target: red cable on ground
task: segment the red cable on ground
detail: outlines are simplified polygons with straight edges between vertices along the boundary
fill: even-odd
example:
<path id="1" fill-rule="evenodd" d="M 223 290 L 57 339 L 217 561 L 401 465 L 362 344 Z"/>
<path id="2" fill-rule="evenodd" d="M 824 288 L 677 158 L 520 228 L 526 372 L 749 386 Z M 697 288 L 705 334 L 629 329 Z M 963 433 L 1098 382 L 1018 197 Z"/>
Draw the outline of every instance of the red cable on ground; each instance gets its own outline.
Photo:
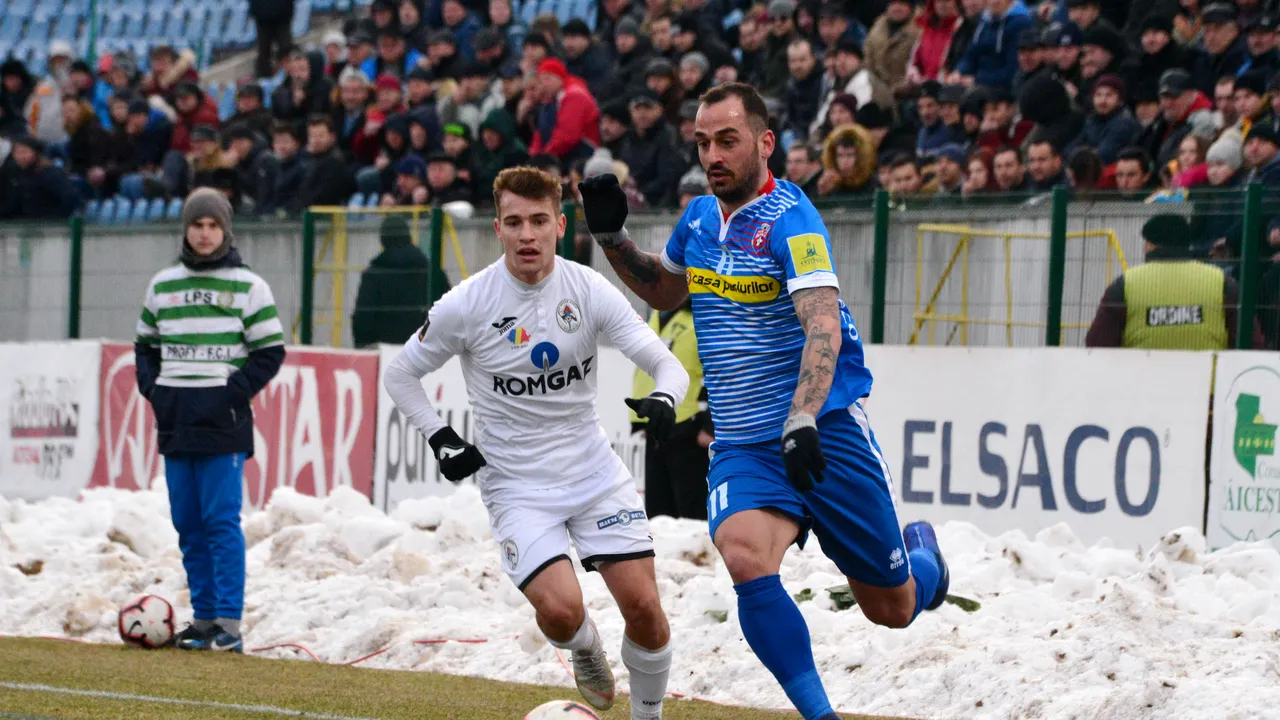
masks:
<path id="1" fill-rule="evenodd" d="M 249 649 L 249 653 L 257 653 L 280 648 L 292 648 L 300 650 L 310 656 L 313 661 L 322 662 L 315 654 L 303 645 L 295 643 L 282 643 L 265 647 Z"/>

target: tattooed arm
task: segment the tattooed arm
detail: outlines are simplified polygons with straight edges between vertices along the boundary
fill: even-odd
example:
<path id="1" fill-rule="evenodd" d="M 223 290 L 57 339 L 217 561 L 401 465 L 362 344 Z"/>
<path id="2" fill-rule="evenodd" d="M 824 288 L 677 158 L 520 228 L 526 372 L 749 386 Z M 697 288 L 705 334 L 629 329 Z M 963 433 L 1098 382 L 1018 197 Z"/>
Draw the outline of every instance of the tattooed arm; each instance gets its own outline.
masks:
<path id="1" fill-rule="evenodd" d="M 611 265 L 626 285 L 651 307 L 660 310 L 672 310 L 678 308 L 688 296 L 688 289 L 684 275 L 670 272 L 663 264 L 658 255 L 641 251 L 629 237 L 625 229 L 617 233 L 600 233 L 595 236 Z"/>
<path id="2" fill-rule="evenodd" d="M 825 402 L 832 384 L 842 339 L 837 287 L 814 287 L 796 291 L 792 296 L 797 315 L 806 335 L 806 342 L 803 349 L 799 379 L 790 412 L 790 416 L 805 415 L 816 418 Z"/>

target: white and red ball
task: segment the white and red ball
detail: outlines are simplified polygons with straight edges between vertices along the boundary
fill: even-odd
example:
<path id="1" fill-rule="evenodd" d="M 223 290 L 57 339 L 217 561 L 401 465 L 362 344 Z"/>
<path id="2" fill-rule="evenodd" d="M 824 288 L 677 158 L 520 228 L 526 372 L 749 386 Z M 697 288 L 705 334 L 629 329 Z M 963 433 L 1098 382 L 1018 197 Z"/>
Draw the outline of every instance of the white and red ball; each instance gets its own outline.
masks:
<path id="1" fill-rule="evenodd" d="M 569 701 L 551 701 L 539 706 L 525 716 L 525 720 L 599 720 L 599 716 L 585 704 Z"/>
<path id="2" fill-rule="evenodd" d="M 138 598 L 120 610 L 118 617 L 118 626 L 119 634 L 124 643 L 130 646 L 147 649 L 154 649 L 168 646 L 174 639 L 174 613 L 171 604 L 165 599 L 156 595 L 146 595 Z"/>

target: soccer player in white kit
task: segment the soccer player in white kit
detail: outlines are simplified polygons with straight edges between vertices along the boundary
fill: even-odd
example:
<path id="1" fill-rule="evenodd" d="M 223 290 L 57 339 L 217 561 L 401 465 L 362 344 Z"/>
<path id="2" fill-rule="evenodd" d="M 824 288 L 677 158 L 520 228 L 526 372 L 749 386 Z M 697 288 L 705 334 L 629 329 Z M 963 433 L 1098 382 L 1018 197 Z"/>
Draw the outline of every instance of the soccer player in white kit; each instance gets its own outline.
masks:
<path id="1" fill-rule="evenodd" d="M 586 570 L 600 572 L 626 621 L 621 657 L 630 674 L 633 720 L 660 719 L 671 661 L 669 626 L 662 609 L 656 582 L 653 545 L 646 514 L 629 472 L 612 449 L 595 411 L 597 338 L 604 337 L 656 381 L 656 390 L 645 398 L 626 401 L 660 436 L 674 425 L 674 408 L 683 400 L 689 380 L 685 369 L 615 287 L 593 269 L 555 257 L 557 244 L 565 230 L 560 181 L 539 169 L 519 167 L 502 171 L 494 183 L 495 229 L 505 256 L 456 287 L 433 305 L 423 326 L 388 367 L 384 386 L 400 410 L 427 438 L 446 478 L 456 482 L 475 472 L 505 571 L 534 607 L 539 627 L 555 647 L 571 651 L 577 687 L 589 704 L 604 711 L 613 705 L 614 679 L 593 620 L 587 616 L 580 587 L 568 554 L 571 537 Z M 421 378 L 459 355 L 475 420 L 475 445 L 469 444 L 438 417 L 421 384 Z"/>

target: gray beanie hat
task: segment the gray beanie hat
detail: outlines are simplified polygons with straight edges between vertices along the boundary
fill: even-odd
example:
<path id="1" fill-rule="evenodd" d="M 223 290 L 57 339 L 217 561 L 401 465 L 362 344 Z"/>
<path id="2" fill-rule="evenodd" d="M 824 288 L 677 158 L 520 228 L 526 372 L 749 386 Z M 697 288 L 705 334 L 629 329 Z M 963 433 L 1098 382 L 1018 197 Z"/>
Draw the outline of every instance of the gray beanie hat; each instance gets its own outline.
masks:
<path id="1" fill-rule="evenodd" d="M 182 259 L 188 266 L 205 265 L 221 260 L 235 243 L 231 227 L 232 206 L 227 198 L 219 191 L 208 187 L 203 187 L 195 190 L 188 196 L 182 207 L 181 220 L 183 228 Z M 211 218 L 224 232 L 224 242 L 211 256 L 201 257 L 195 255 L 186 240 L 186 229 L 201 218 Z"/>
<path id="2" fill-rule="evenodd" d="M 1242 165 L 1242 145 L 1237 136 L 1228 133 L 1211 145 L 1206 154 L 1206 162 L 1221 162 L 1226 164 L 1233 170 L 1239 170 Z"/>
<path id="3" fill-rule="evenodd" d="M 710 68 L 710 64 L 706 55 L 697 51 L 693 51 L 684 55 L 680 61 L 680 66 L 693 65 L 699 68 L 704 74 L 708 72 Z"/>

